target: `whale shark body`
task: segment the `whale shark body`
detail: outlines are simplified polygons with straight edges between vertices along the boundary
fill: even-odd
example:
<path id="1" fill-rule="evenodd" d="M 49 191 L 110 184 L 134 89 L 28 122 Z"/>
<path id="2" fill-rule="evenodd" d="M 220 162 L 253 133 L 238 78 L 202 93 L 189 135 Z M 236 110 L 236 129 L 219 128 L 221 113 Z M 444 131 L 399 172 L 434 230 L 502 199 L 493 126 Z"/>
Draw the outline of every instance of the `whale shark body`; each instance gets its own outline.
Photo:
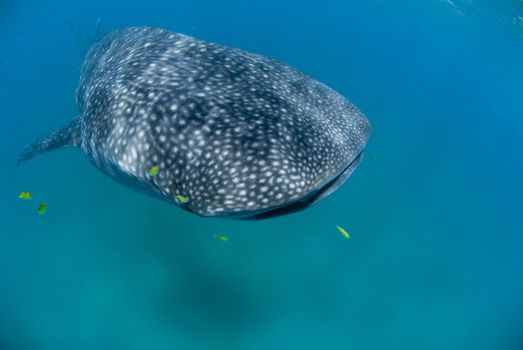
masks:
<path id="1" fill-rule="evenodd" d="M 18 159 L 20 163 L 40 153 L 67 146 L 79 147 L 101 171 L 120 182 L 171 202 L 198 215 L 216 217 L 257 219 L 280 215 L 300 210 L 332 193 L 345 181 L 359 164 L 371 130 L 369 121 L 353 104 L 325 85 L 308 77 L 287 65 L 260 55 L 208 42 L 165 30 L 146 27 L 135 27 L 110 32 L 89 50 L 82 68 L 77 95 L 77 102 L 81 113 L 66 126 L 27 147 Z"/>

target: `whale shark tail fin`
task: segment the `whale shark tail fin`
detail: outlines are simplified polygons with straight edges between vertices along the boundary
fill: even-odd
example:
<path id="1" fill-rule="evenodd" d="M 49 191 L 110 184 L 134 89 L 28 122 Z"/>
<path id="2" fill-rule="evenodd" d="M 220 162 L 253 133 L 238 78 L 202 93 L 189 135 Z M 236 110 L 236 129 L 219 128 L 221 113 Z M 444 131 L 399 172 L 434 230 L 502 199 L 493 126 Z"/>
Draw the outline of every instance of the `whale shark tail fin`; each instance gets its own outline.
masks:
<path id="1" fill-rule="evenodd" d="M 81 116 L 76 116 L 69 124 L 62 128 L 57 130 L 49 135 L 40 139 L 26 147 L 18 157 L 17 164 L 18 165 L 30 159 L 36 155 L 54 150 L 60 148 L 69 146 L 72 147 L 79 147 L 81 144 L 81 128 L 82 120 Z"/>

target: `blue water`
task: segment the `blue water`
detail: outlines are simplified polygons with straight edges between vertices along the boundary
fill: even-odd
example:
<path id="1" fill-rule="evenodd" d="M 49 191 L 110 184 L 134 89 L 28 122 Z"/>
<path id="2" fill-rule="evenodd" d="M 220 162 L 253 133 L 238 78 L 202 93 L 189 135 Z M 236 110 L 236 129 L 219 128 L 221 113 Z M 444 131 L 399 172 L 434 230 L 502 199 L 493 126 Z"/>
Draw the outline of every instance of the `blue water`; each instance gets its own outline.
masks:
<path id="1" fill-rule="evenodd" d="M 523 349 L 523 155 L 523 3 L 519 1 L 456 0 L 262 1 L 184 1 L 170 0 L 124 1 L 106 0 L 58 2 L 47 1 L 3 0 L 0 9 L 0 349 L 381 349 L 479 349 L 512 350 Z M 79 150 L 70 149 L 43 155 L 17 169 L 16 157 L 26 144 L 63 125 L 78 113 L 74 95 L 84 54 L 94 42 L 98 18 L 100 32 L 133 25 L 156 26 L 277 58 L 328 84 L 354 102 L 374 125 L 363 163 L 339 191 L 306 211 L 272 220 L 249 222 L 203 219 L 119 185 L 100 173 Z M 32 191 L 34 200 L 26 203 L 17 198 L 20 191 Z M 335 230 L 338 224 L 350 231 L 353 240 L 346 240 Z M 46 215 L 38 215 L 35 209 L 40 200 L 49 204 Z M 216 233 L 229 235 L 228 243 L 213 238 Z"/>

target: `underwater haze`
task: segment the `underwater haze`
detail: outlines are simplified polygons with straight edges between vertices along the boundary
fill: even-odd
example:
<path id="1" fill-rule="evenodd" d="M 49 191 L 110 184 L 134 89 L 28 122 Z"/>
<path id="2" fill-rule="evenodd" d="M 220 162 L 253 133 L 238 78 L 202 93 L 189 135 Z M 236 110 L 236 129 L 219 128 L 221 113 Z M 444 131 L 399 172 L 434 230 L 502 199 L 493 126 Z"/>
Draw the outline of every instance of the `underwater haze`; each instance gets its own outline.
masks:
<path id="1" fill-rule="evenodd" d="M 125 349 L 225 349 L 229 350 L 296 349 L 431 349 L 523 350 L 523 192 L 523 0 L 389 0 L 327 1 L 225 0 L 71 1 L 1 0 L 0 11 L 0 350 Z M 118 184 L 95 168 L 80 150 L 72 148 L 46 154 L 17 167 L 16 159 L 26 145 L 66 124 L 80 112 L 74 100 L 82 62 L 89 47 L 110 30 L 140 25 L 157 27 L 276 58 L 333 88 L 354 103 L 370 120 L 373 130 L 361 164 L 343 186 L 327 198 L 305 210 L 290 215 L 258 221 L 243 221 L 203 218 Z M 18 197 L 22 191 L 30 191 L 34 199 L 25 201 Z M 337 231 L 338 224 L 350 234 L 350 241 Z M 38 214 L 39 203 L 47 204 L 46 213 Z"/>

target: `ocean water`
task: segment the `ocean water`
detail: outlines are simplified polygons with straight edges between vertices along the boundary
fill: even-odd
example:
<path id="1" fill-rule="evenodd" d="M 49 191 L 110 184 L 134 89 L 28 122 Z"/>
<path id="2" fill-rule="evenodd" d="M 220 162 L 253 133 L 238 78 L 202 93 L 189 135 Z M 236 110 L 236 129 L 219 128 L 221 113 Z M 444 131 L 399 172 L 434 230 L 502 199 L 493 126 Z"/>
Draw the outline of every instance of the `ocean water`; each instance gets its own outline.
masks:
<path id="1" fill-rule="evenodd" d="M 523 115 L 523 1 L 480 0 L 250 1 L 226 0 L 72 1 L 1 0 L 0 11 L 0 349 L 167 349 L 472 349 L 523 350 Z M 200 218 L 118 184 L 99 172 L 77 148 L 45 154 L 18 168 L 15 160 L 25 145 L 67 123 L 78 112 L 74 96 L 83 57 L 99 33 L 134 25 L 155 26 L 274 57 L 329 85 L 355 103 L 370 120 L 374 128 L 362 163 L 343 187 L 323 201 L 300 213 L 262 221 L 233 221 Z M 34 198 L 30 203 L 18 200 L 19 191 L 32 191 Z M 341 224 L 353 238 L 348 241 L 335 230 Z M 49 206 L 44 216 L 35 212 L 40 200 Z M 228 234 L 228 243 L 214 239 L 213 234 Z"/>

